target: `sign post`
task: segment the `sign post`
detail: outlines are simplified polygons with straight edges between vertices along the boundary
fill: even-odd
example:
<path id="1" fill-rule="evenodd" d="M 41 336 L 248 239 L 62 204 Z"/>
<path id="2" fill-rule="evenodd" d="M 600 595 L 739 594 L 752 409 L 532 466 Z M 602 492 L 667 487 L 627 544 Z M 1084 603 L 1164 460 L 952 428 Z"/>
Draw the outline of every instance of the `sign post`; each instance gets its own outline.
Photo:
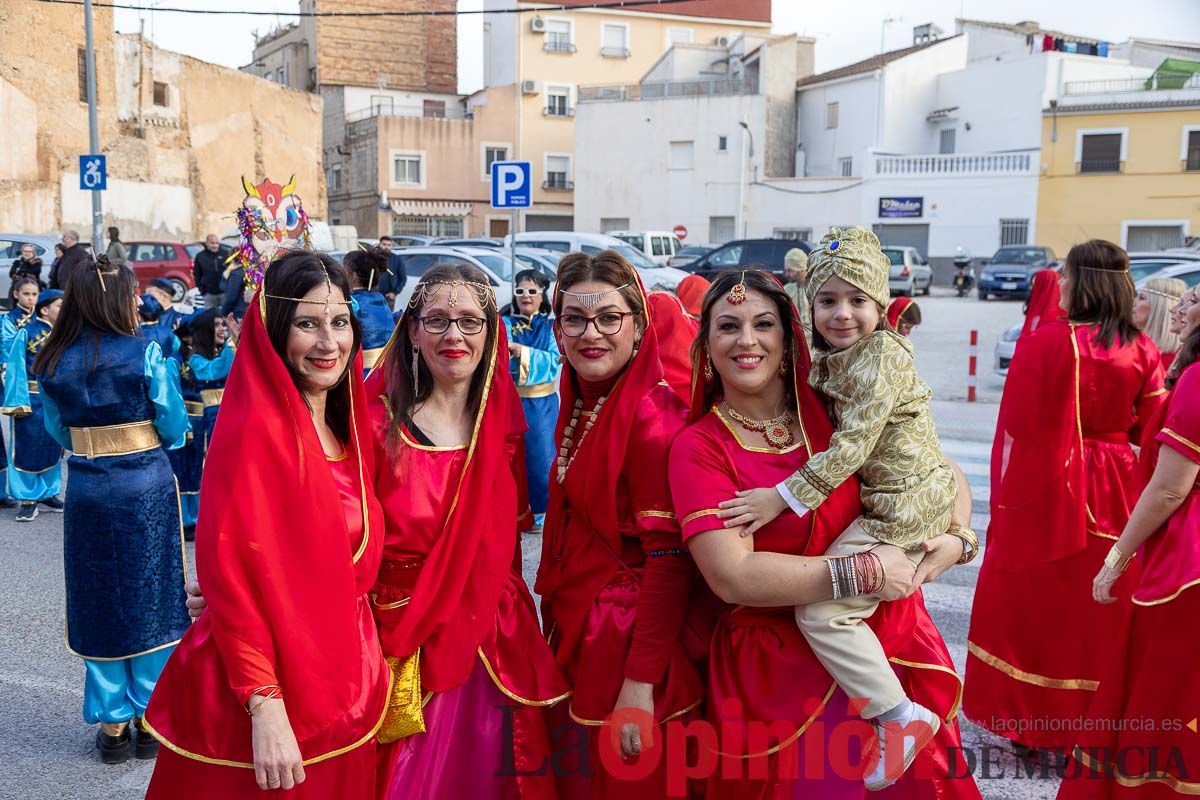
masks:
<path id="1" fill-rule="evenodd" d="M 516 251 L 516 238 L 519 219 L 519 209 L 532 207 L 532 164 L 527 161 L 494 161 L 491 165 L 491 208 L 498 210 L 511 210 L 510 232 L 510 259 L 512 274 L 513 299 L 510 310 L 515 311 L 515 295 L 517 267 Z"/>
<path id="2" fill-rule="evenodd" d="M 102 227 L 103 219 L 100 193 L 106 186 L 106 181 L 104 156 L 93 156 L 81 157 L 81 189 L 92 191 L 92 244 L 93 252 L 97 257 L 103 252 Z M 98 134 L 96 74 L 93 28 L 92 0 L 84 0 L 86 71 L 86 84 L 88 105 L 89 147 L 91 153 L 96 154 L 100 149 Z M 99 159 L 98 169 L 99 179 L 96 185 L 88 186 L 84 158 Z"/>
<path id="3" fill-rule="evenodd" d="M 682 225 L 677 225 L 673 230 L 674 235 L 682 242 L 686 239 L 688 232 L 687 228 Z"/>

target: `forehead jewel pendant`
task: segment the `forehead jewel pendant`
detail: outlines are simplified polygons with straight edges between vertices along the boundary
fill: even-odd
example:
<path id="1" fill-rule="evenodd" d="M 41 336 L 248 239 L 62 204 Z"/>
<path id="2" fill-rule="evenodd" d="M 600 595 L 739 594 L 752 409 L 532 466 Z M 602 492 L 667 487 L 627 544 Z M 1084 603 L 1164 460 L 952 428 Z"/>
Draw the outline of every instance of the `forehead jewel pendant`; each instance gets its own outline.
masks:
<path id="1" fill-rule="evenodd" d="M 738 283 L 733 286 L 729 291 L 726 298 L 729 303 L 735 305 L 739 305 L 746 300 L 745 272 L 743 272 Z"/>

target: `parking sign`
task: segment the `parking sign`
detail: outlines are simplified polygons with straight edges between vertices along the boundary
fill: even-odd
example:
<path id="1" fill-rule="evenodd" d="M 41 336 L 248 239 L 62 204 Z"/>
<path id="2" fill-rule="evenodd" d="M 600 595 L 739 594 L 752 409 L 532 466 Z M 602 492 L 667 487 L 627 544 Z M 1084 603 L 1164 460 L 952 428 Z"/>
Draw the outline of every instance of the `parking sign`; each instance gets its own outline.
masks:
<path id="1" fill-rule="evenodd" d="M 106 156 L 99 154 L 80 155 L 80 191 L 101 191 L 106 189 Z"/>
<path id="2" fill-rule="evenodd" d="M 508 209 L 529 208 L 532 204 L 532 174 L 531 163 L 526 161 L 496 161 L 491 164 L 491 183 L 492 187 L 491 206 L 495 209 Z"/>

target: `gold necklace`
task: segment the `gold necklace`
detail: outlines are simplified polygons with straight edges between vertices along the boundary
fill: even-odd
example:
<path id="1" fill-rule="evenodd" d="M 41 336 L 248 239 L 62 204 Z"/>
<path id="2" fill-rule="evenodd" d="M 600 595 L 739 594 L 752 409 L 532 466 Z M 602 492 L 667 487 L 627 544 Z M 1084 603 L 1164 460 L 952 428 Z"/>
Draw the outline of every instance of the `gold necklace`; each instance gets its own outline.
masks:
<path id="1" fill-rule="evenodd" d="M 583 399 L 576 399 L 572 412 L 572 416 L 565 428 L 556 461 L 556 480 L 561 485 L 565 479 L 567 471 L 573 462 L 586 436 L 593 426 L 607 397 L 601 396 L 593 410 L 589 412 L 583 411 Z M 581 416 L 586 416 L 587 420 L 579 437 L 578 443 L 573 442 L 574 434 Z"/>
<path id="2" fill-rule="evenodd" d="M 741 414 L 726 402 L 726 407 L 731 417 L 742 427 L 748 431 L 762 434 L 765 438 L 769 445 L 777 449 L 783 449 L 791 446 L 796 442 L 791 427 L 793 420 L 791 413 L 786 411 L 782 414 L 774 418 L 760 421 L 749 418 Z"/>

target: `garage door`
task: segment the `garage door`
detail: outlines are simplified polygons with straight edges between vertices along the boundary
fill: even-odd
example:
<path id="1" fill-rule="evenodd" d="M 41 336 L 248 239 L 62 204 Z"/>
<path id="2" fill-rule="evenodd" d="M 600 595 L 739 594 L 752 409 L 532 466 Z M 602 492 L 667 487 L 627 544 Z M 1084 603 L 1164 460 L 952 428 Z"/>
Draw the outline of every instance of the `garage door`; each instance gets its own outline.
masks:
<path id="1" fill-rule="evenodd" d="M 928 256 L 929 224 L 875 224 L 873 229 L 883 246 L 901 247 L 906 246 L 915 248 L 922 256 Z"/>
<path id="2" fill-rule="evenodd" d="M 1184 238 L 1182 226 L 1138 226 L 1130 225 L 1128 229 L 1126 251 L 1133 252 L 1158 251 L 1170 248 L 1182 247 Z"/>
<path id="3" fill-rule="evenodd" d="M 574 227 L 573 216 L 544 215 L 530 214 L 524 217 L 525 231 L 572 231 Z"/>

